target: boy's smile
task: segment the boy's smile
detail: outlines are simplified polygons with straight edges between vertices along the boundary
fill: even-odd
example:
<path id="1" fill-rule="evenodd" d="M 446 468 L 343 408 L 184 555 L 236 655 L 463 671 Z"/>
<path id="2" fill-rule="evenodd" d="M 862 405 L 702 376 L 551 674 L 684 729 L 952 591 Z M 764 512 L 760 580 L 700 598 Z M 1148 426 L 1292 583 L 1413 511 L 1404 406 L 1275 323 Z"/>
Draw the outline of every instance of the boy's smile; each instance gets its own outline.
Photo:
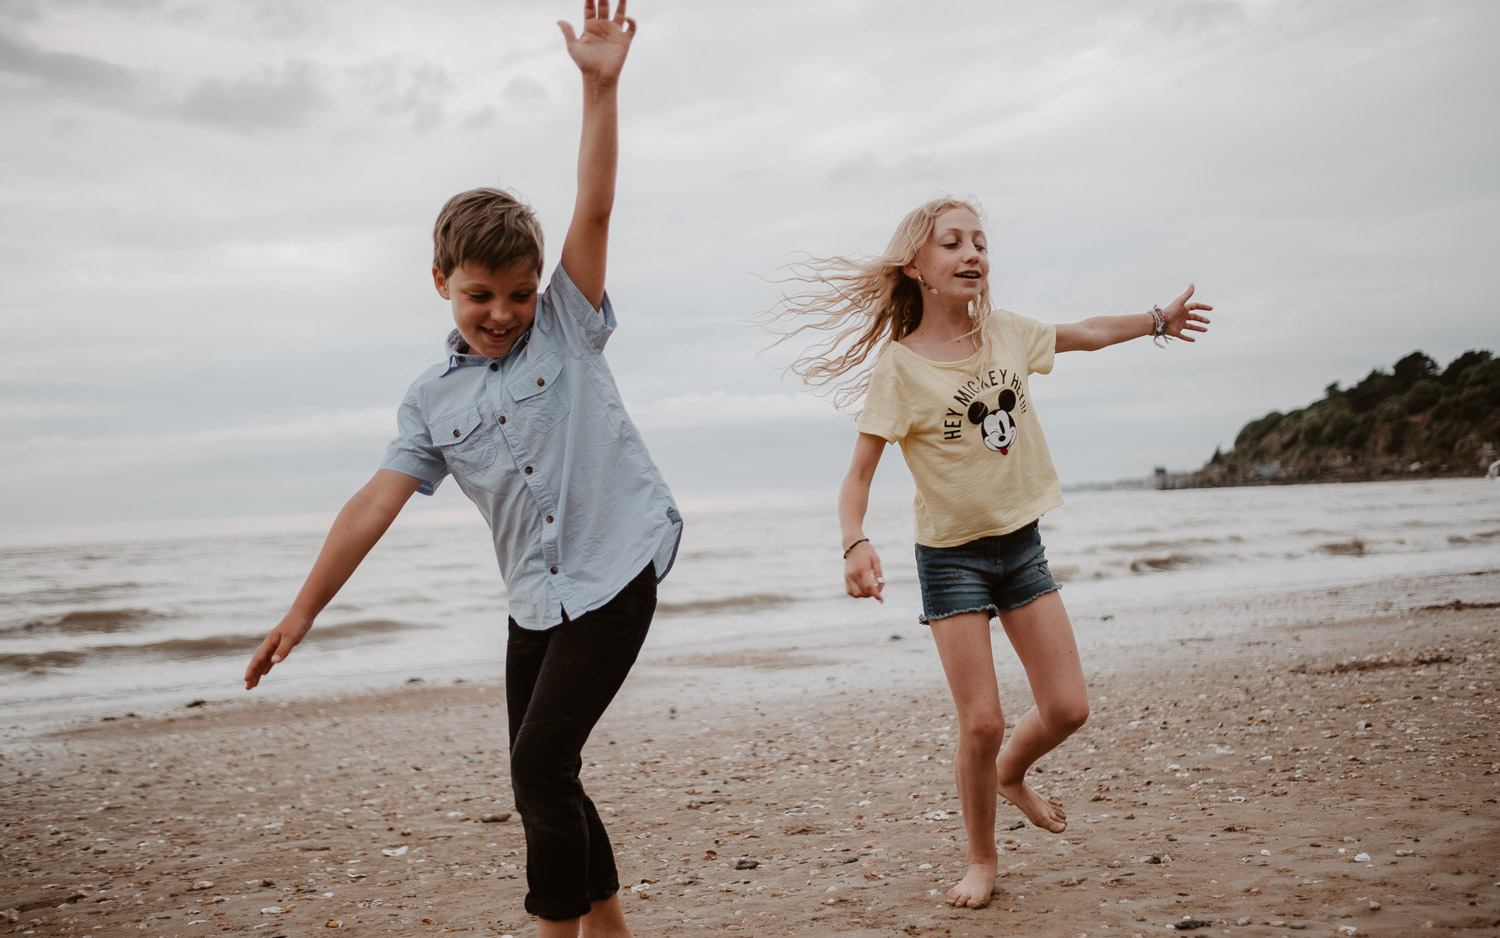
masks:
<path id="1" fill-rule="evenodd" d="M 472 354 L 495 358 L 505 356 L 533 324 L 538 296 L 539 272 L 525 263 L 493 271 L 465 262 L 445 276 L 437 268 L 433 269 L 434 283 L 439 294 L 451 304 L 456 326 Z"/>

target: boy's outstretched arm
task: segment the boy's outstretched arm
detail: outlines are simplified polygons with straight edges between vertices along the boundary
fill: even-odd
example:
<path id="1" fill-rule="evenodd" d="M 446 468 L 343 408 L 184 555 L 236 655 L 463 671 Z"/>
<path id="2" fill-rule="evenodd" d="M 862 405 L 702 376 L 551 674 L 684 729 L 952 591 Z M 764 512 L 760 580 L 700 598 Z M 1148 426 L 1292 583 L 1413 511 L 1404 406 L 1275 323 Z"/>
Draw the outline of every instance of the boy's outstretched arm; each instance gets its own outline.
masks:
<path id="1" fill-rule="evenodd" d="M 1155 322 L 1150 312 L 1132 315 L 1095 317 L 1074 323 L 1056 325 L 1055 352 L 1062 352 L 1078 350 L 1091 351 L 1153 333 Z M 1190 332 L 1206 332 L 1209 319 L 1196 312 L 1213 310 L 1213 306 L 1190 301 L 1195 289 L 1191 283 L 1186 290 L 1163 309 L 1166 328 L 1165 335 L 1189 342 L 1196 341 Z"/>
<path id="2" fill-rule="evenodd" d="M 595 309 L 601 305 L 604 294 L 609 219 L 614 202 L 618 146 L 617 84 L 637 27 L 633 18 L 625 16 L 626 0 L 620 0 L 612 18 L 607 0 L 585 0 L 582 32 L 576 35 L 570 23 L 559 21 L 569 54 L 582 73 L 584 89 L 583 115 L 578 167 L 578 187 L 574 212 L 559 260 L 569 277 Z"/>
<path id="3" fill-rule="evenodd" d="M 270 632 L 254 654 L 245 674 L 246 690 L 251 689 L 302 640 L 313 625 L 313 620 L 334 597 L 419 487 L 422 481 L 394 470 L 381 469 L 347 502 L 335 520 L 309 575 L 287 614 Z"/>

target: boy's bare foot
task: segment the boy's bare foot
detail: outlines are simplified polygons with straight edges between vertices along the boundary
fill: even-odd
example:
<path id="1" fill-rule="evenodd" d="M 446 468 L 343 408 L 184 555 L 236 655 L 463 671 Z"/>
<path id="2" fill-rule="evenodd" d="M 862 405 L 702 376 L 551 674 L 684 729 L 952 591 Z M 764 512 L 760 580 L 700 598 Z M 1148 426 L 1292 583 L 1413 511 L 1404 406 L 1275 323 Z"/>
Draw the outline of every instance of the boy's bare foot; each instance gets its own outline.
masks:
<path id="1" fill-rule="evenodd" d="M 1056 833 L 1061 833 L 1067 828 L 1066 815 L 1060 802 L 1043 798 L 1023 781 L 1016 785 L 998 784 L 998 791 L 1001 796 L 1021 810 L 1031 823 L 1040 828 Z"/>
<path id="2" fill-rule="evenodd" d="M 947 892 L 946 899 L 952 905 L 958 907 L 981 908 L 988 904 L 994 885 L 996 874 L 996 863 L 975 863 L 971 862 L 964 878 Z"/>

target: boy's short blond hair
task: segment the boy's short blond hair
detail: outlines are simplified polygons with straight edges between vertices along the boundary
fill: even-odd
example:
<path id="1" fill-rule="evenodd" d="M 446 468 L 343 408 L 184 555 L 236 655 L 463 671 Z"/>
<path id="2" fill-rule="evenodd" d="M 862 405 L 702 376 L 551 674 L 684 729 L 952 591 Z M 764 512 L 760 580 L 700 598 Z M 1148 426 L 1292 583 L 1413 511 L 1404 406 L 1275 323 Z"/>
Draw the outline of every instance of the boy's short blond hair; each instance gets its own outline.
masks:
<path id="1" fill-rule="evenodd" d="M 445 277 L 462 264 L 473 262 L 492 272 L 523 264 L 532 265 L 540 277 L 543 261 L 544 245 L 542 229 L 531 207 L 511 193 L 495 188 L 477 188 L 457 194 L 447 201 L 440 212 L 434 227 L 434 267 Z"/>

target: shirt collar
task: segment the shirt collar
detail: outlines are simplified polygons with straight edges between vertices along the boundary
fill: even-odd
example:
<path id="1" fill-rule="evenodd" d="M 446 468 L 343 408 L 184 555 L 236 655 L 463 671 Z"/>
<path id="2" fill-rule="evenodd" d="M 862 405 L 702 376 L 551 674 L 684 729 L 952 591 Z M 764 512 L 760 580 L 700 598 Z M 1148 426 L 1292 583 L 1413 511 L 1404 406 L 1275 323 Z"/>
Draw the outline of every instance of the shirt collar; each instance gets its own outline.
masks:
<path id="1" fill-rule="evenodd" d="M 459 330 L 455 328 L 450 332 L 445 341 L 445 346 L 448 353 L 448 366 L 444 373 L 446 374 L 457 368 L 487 363 L 492 360 L 485 356 L 474 354 L 468 351 L 468 345 L 463 339 Z M 505 361 L 528 344 L 532 329 L 528 328 L 500 361 Z"/>

